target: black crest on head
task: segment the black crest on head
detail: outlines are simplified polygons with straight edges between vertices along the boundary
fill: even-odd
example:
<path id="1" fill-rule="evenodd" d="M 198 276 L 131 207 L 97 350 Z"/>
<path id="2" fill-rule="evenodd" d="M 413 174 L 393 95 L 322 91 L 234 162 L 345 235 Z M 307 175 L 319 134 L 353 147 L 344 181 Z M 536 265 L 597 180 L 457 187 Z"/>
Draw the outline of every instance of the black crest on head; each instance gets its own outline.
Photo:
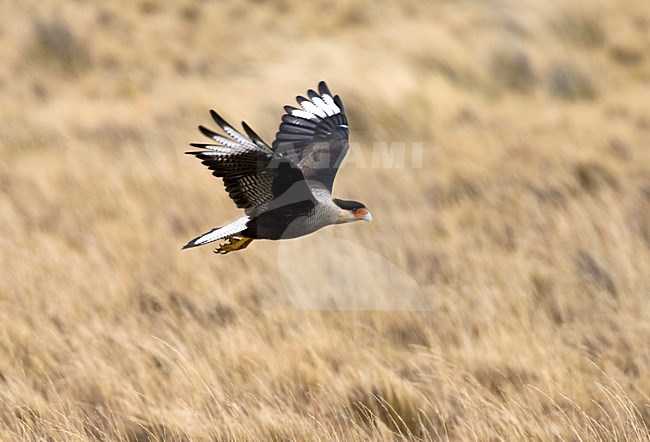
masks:
<path id="1" fill-rule="evenodd" d="M 337 199 L 333 199 L 334 203 L 341 208 L 345 210 L 353 210 L 363 208 L 365 208 L 365 205 L 361 203 L 356 201 L 352 201 Z"/>

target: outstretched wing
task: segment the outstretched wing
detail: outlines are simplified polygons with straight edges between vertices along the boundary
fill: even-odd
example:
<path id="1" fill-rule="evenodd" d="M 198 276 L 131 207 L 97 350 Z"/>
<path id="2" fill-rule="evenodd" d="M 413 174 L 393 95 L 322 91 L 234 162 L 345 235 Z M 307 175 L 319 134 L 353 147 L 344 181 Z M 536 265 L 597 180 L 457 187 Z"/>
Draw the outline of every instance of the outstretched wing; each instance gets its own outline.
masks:
<path id="1" fill-rule="evenodd" d="M 288 159 L 298 165 L 306 180 L 319 182 L 331 192 L 335 176 L 349 146 L 348 141 L 348 125 L 342 102 L 338 96 L 332 96 L 325 82 L 321 81 L 318 86 L 318 93 L 310 89 L 307 94 L 309 98 L 298 96 L 297 100 L 301 107 L 284 106 L 286 113 L 283 117 L 273 145 L 276 154 Z"/>
<path id="2" fill-rule="evenodd" d="M 199 126 L 199 130 L 206 136 L 212 139 L 214 143 L 192 143 L 190 145 L 204 150 L 185 153 L 198 157 L 211 171 L 214 176 L 222 178 L 227 192 L 238 208 L 244 209 L 248 215 L 286 204 L 297 204 L 301 210 L 309 211 L 314 207 L 315 199 L 306 183 L 302 172 L 288 159 L 277 157 L 271 148 L 244 122 L 242 124 L 247 136 L 237 131 L 212 109 L 211 116 L 227 136 L 221 135 L 203 126 Z"/>

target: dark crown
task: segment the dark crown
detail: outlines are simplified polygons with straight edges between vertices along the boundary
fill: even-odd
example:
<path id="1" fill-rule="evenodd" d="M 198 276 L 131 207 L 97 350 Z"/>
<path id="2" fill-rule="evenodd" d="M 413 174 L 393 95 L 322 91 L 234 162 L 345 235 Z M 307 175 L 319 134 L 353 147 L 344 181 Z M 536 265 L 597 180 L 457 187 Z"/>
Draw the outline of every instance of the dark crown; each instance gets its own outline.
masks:
<path id="1" fill-rule="evenodd" d="M 338 199 L 333 199 L 334 203 L 341 208 L 345 210 L 353 210 L 363 208 L 365 208 L 365 205 L 359 202 L 355 201 L 350 201 Z"/>

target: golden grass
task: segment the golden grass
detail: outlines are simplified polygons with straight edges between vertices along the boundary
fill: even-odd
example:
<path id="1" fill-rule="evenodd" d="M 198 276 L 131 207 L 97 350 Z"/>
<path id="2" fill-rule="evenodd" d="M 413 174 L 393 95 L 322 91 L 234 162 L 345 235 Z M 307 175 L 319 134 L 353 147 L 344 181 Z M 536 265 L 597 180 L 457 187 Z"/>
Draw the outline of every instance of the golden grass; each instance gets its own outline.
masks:
<path id="1" fill-rule="evenodd" d="M 554 2 L 342 2 L 163 2 L 4 2 L 0 16 L 0 152 L 0 439 L 5 440 L 520 440 L 646 440 L 650 439 L 650 123 L 650 21 L 645 0 Z M 374 223 L 333 228 L 299 240 L 280 243 L 257 241 L 245 252 L 215 257 L 207 247 L 180 252 L 186 240 L 238 215 L 221 186 L 194 160 L 181 154 L 188 142 L 201 140 L 194 126 L 209 123 L 208 109 L 214 107 L 232 122 L 244 118 L 269 142 L 275 132 L 282 106 L 323 78 L 342 96 L 348 110 L 356 157 L 339 174 L 335 194 L 363 201 L 373 211 Z M 422 169 L 362 167 L 375 142 L 425 142 Z"/>

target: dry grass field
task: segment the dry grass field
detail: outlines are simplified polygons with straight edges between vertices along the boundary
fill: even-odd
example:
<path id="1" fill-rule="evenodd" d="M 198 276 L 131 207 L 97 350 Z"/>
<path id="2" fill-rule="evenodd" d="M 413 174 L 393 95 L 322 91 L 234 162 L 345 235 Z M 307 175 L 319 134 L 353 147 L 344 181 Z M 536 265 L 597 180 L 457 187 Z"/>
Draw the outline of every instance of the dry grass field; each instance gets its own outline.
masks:
<path id="1" fill-rule="evenodd" d="M 25 440 L 279 440 L 497 440 L 648 441 L 650 437 L 650 15 L 647 0 L 514 1 L 297 1 L 23 1 L 0 3 L 0 441 Z M 183 154 L 190 142 L 203 141 L 195 126 L 210 123 L 209 109 L 214 108 L 234 124 L 244 119 L 270 143 L 285 105 L 323 79 L 343 98 L 349 117 L 353 147 L 334 187 L 337 196 L 365 202 L 375 221 L 325 229 L 315 235 L 287 242 L 256 241 L 245 251 L 217 257 L 208 246 L 180 252 L 186 241 L 239 215 L 220 184 L 196 160 Z M 411 164 L 421 145 L 421 164 Z"/>

